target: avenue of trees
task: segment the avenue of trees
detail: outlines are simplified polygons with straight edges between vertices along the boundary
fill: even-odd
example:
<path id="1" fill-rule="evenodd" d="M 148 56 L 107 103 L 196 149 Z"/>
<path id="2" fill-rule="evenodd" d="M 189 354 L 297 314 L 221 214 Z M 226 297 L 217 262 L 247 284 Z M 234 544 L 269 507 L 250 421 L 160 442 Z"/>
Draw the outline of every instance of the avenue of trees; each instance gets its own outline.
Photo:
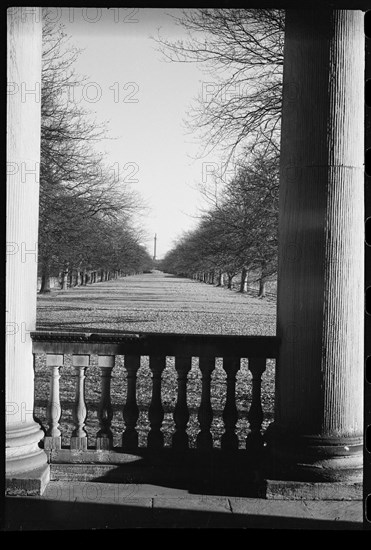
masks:
<path id="1" fill-rule="evenodd" d="M 227 180 L 222 177 L 202 186 L 201 191 L 208 207 L 201 212 L 199 224 L 195 230 L 183 235 L 162 262 L 163 269 L 172 273 L 196 278 L 205 282 L 231 287 L 233 279 L 238 275 L 240 283 L 240 292 L 244 291 L 246 279 L 259 281 L 259 296 L 264 297 L 266 281 L 274 277 L 277 270 L 279 151 L 284 31 L 284 12 L 280 10 L 252 9 L 202 9 L 184 10 L 176 19 L 188 32 L 188 39 L 183 41 L 170 41 L 159 37 L 157 41 L 160 49 L 167 59 L 176 62 L 196 62 L 205 65 L 206 82 L 188 121 L 189 129 L 198 133 L 205 152 L 219 146 L 225 166 L 232 164 L 234 176 Z"/>
<path id="2" fill-rule="evenodd" d="M 211 182 L 203 183 L 201 191 L 206 203 L 197 228 L 180 239 L 162 262 L 162 268 L 170 272 L 199 278 L 205 281 L 230 285 L 238 274 L 242 291 L 248 273 L 260 282 L 260 295 L 264 296 L 266 280 L 274 277 L 277 267 L 278 177 L 284 29 L 284 12 L 280 10 L 252 9 L 200 9 L 183 9 L 175 19 L 188 33 L 188 39 L 184 41 L 157 39 L 158 46 L 167 59 L 176 62 L 197 62 L 205 67 L 205 79 L 199 97 L 187 122 L 190 130 L 196 133 L 205 151 L 219 148 L 223 156 L 220 163 L 233 168 L 233 176 L 226 180 L 223 175 Z M 150 269 L 153 261 L 141 244 L 143 236 L 134 222 L 144 203 L 129 187 L 121 175 L 107 166 L 104 156 L 98 152 L 96 144 L 108 138 L 105 126 L 96 123 L 75 96 L 74 90 L 84 85 L 84 78 L 75 74 L 74 65 L 80 53 L 70 43 L 62 28 L 53 26 L 45 17 L 43 36 L 41 159 L 40 176 L 39 274 L 42 280 L 41 292 L 48 292 L 50 276 L 59 276 L 62 286 L 77 285 Z"/>
<path id="3" fill-rule="evenodd" d="M 106 128 L 95 121 L 76 98 L 74 91 L 84 84 L 84 78 L 75 74 L 74 65 L 80 51 L 71 46 L 62 26 L 53 25 L 44 10 L 41 101 L 41 145 L 38 262 L 41 281 L 41 292 L 48 292 L 50 288 L 50 276 L 59 276 L 62 287 L 84 284 L 151 269 L 151 258 L 141 243 L 143 236 L 134 222 L 134 216 L 144 210 L 140 197 L 131 190 L 120 174 L 108 167 L 102 154 L 97 152 L 96 143 L 107 138 Z"/>
<path id="4" fill-rule="evenodd" d="M 200 222 L 195 230 L 184 235 L 172 250 L 167 254 L 162 263 L 162 270 L 175 274 L 195 278 L 201 281 L 231 287 L 234 276 L 239 275 L 240 291 L 244 292 L 248 275 L 250 274 L 250 281 L 259 281 L 259 297 L 265 297 L 266 282 L 275 275 L 277 268 L 277 230 L 278 208 L 278 173 L 276 157 L 269 158 L 256 156 L 253 162 L 247 166 L 241 166 L 234 177 L 224 186 L 221 198 L 217 194 L 205 193 L 210 206 L 201 216 Z"/>

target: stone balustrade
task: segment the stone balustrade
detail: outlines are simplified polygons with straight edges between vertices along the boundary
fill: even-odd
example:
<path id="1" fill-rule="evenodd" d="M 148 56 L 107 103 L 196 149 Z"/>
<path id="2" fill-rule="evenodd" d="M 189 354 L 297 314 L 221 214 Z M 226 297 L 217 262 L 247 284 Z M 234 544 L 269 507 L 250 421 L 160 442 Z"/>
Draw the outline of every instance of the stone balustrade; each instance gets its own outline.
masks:
<path id="1" fill-rule="evenodd" d="M 137 381 L 140 374 L 141 357 L 148 356 L 152 376 L 151 401 L 146 412 L 149 423 L 147 449 L 158 450 L 164 448 L 162 388 L 162 376 L 169 357 L 175 358 L 176 384 L 174 388 L 173 427 L 171 442 L 173 449 L 181 451 L 189 448 L 187 429 L 190 414 L 187 402 L 187 384 L 193 358 L 198 358 L 198 367 L 201 372 L 201 392 L 197 418 L 200 426 L 195 445 L 199 451 L 211 450 L 215 444 L 211 429 L 213 411 L 211 398 L 212 388 L 212 374 L 218 358 L 222 359 L 222 365 L 226 374 L 223 413 L 224 430 L 220 443 L 221 449 L 233 451 L 240 448 L 235 425 L 243 413 L 249 421 L 249 429 L 246 435 L 246 445 L 262 445 L 261 431 L 263 416 L 261 393 L 261 383 L 268 358 L 276 358 L 278 351 L 278 338 L 268 336 L 243 336 L 143 333 L 121 334 L 101 333 L 97 334 L 49 332 L 32 332 L 34 357 L 45 355 L 50 381 L 49 397 L 45 413 L 46 421 L 44 444 L 45 450 L 59 450 L 62 446 L 62 435 L 59 423 L 62 411 L 60 395 L 60 384 L 66 355 L 72 357 L 72 365 L 75 376 L 75 394 L 72 413 L 73 430 L 70 439 L 70 449 L 83 451 L 93 447 L 97 450 L 113 450 L 112 422 L 113 410 L 111 402 L 111 379 L 115 366 L 116 356 L 124 356 L 124 367 L 127 371 L 125 396 L 123 387 L 122 414 L 125 426 L 121 441 L 123 451 L 134 452 L 138 449 L 138 426 L 139 410 L 137 402 Z M 85 385 L 93 355 L 100 372 L 100 398 L 96 408 L 99 427 L 94 441 L 89 441 L 85 423 L 88 412 Z M 242 358 L 248 359 L 248 367 L 251 373 L 251 399 L 242 412 L 237 409 L 235 391 L 237 374 L 240 368 Z"/>

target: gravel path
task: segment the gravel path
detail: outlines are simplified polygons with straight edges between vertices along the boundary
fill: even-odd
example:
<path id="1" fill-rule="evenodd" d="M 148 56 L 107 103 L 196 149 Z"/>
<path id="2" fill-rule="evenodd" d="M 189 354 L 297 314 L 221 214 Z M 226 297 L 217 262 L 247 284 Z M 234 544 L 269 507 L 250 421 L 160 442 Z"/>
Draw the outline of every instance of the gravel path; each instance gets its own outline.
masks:
<path id="1" fill-rule="evenodd" d="M 253 296 L 187 279 L 156 271 L 149 274 L 143 274 L 71 289 L 65 291 L 59 290 L 53 291 L 48 295 L 38 295 L 37 304 L 37 329 L 42 330 L 80 331 L 84 332 L 115 331 L 172 332 L 181 333 L 275 335 L 276 309 L 275 299 L 271 298 L 261 300 Z"/>

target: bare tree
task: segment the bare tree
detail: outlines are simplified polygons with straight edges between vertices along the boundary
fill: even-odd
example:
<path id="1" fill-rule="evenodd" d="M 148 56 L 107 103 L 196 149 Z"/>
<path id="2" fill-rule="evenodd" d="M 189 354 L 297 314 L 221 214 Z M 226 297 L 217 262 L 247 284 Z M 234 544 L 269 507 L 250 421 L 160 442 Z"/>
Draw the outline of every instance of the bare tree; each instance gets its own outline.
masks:
<path id="1" fill-rule="evenodd" d="M 175 16 L 176 22 L 187 30 L 188 39 L 174 41 L 158 36 L 156 40 L 165 58 L 170 61 L 200 63 L 205 66 L 205 71 L 209 78 L 203 85 L 202 91 L 186 122 L 191 130 L 201 132 L 200 138 L 207 150 L 220 145 L 229 158 L 235 153 L 246 147 L 250 150 L 262 145 L 266 148 L 278 148 L 281 106 L 284 30 L 284 10 L 271 9 L 202 9 L 183 9 L 180 16 Z"/>
<path id="2" fill-rule="evenodd" d="M 91 235 L 105 234 L 103 248 L 112 252 L 112 248 L 109 244 L 109 238 L 115 240 L 115 233 L 121 234 L 120 227 L 128 227 L 134 213 L 144 206 L 141 198 L 125 183 L 120 175 L 108 168 L 101 153 L 97 152 L 96 143 L 107 138 L 106 126 L 95 123 L 88 112 L 84 110 L 71 92 L 77 86 L 82 85 L 85 78 L 75 74 L 74 65 L 80 52 L 70 44 L 69 37 L 63 32 L 63 26 L 54 27 L 46 17 L 43 32 L 42 91 L 41 112 L 40 218 L 39 223 L 39 269 L 42 279 L 41 292 L 48 292 L 50 270 L 69 265 L 71 269 L 88 261 L 88 256 L 97 255 L 100 243 L 93 244 Z M 110 224 L 114 226 L 114 231 L 107 232 Z"/>

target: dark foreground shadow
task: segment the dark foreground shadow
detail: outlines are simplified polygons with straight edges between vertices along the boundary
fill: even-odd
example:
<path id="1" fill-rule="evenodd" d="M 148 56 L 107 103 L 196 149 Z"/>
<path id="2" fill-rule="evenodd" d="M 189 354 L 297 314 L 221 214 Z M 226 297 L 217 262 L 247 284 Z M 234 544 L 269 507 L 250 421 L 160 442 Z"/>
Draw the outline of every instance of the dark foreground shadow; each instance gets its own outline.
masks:
<path id="1" fill-rule="evenodd" d="M 7 497 L 5 511 L 5 518 L 3 529 L 9 531 L 64 530 L 116 529 L 139 528 L 204 528 L 209 529 L 238 528 L 242 529 L 319 530 L 362 530 L 362 524 L 348 521 L 336 521 L 307 518 L 298 518 L 281 516 L 245 514 L 208 510 L 195 510 L 159 507 L 124 504 L 114 504 L 67 502 L 38 498 L 16 497 Z"/>

